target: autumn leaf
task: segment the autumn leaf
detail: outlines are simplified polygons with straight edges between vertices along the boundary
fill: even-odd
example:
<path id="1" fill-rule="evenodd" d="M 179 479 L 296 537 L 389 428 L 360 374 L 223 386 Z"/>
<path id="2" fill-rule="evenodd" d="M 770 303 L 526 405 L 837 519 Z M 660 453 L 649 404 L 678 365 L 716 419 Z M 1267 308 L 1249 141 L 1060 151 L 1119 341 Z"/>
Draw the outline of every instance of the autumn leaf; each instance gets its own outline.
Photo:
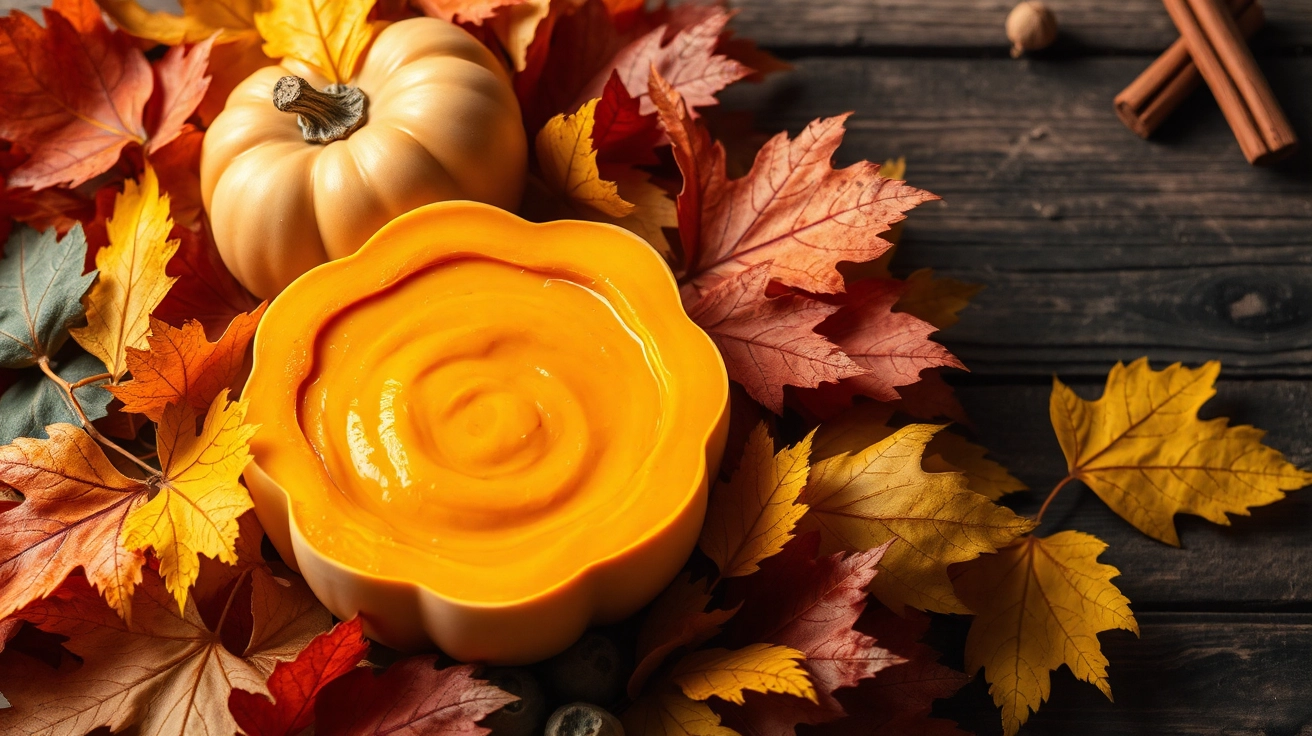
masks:
<path id="1" fill-rule="evenodd" d="M 10 236 L 5 247 L 4 258 L 0 260 L 0 367 L 15 368 L 32 365 L 42 358 L 52 357 L 67 339 L 70 325 L 83 315 L 81 298 L 95 278 L 95 273 L 82 274 L 88 244 L 79 224 L 58 240 L 53 229 L 39 234 L 29 228 L 18 228 Z"/>
<path id="2" fill-rule="evenodd" d="M 742 384 L 753 398 L 777 414 L 783 413 L 783 385 L 811 387 L 827 382 L 834 382 L 860 374 L 862 370 L 835 345 L 814 331 L 815 326 L 835 312 L 837 307 L 797 294 L 768 297 L 765 292 L 771 277 L 772 265 L 766 261 L 719 282 L 685 306 L 688 316 L 708 333 L 721 352 L 730 378 Z"/>
<path id="3" fill-rule="evenodd" d="M 130 626 L 117 617 L 80 578 L 72 578 L 49 598 L 26 609 L 21 616 L 45 631 L 69 637 L 66 648 L 82 660 L 80 666 L 56 669 L 9 650 L 0 655 L 0 687 L 14 701 L 15 707 L 0 718 L 5 728 L 14 733 L 81 734 L 104 725 L 115 731 L 135 723 L 143 736 L 200 736 L 235 732 L 236 724 L 226 707 L 232 687 L 265 694 L 265 680 L 278 662 L 292 659 L 314 636 L 328 628 L 332 619 L 301 581 L 277 579 L 260 569 L 251 575 L 251 604 L 262 624 L 239 657 L 224 647 L 220 636 L 224 622 L 212 629 L 203 622 L 194 603 L 189 601 L 181 615 L 157 574 L 146 572 L 133 600 L 134 617 Z"/>
<path id="4" fill-rule="evenodd" d="M 802 500 L 812 508 L 799 526 L 821 531 L 823 552 L 867 550 L 894 540 L 880 563 L 880 573 L 872 583 L 871 592 L 897 613 L 905 606 L 945 613 L 970 613 L 954 594 L 946 567 L 1004 547 L 1034 527 L 1035 523 L 993 503 L 968 489 L 964 477 L 956 473 L 926 473 L 920 464 L 926 446 L 941 427 L 912 424 L 861 451 L 832 457 L 814 464 Z"/>
<path id="5" fill-rule="evenodd" d="M 332 630 L 316 637 L 293 660 L 278 662 L 267 682 L 269 697 L 234 688 L 229 698 L 229 708 L 238 726 L 246 736 L 295 736 L 313 724 L 315 706 L 319 692 L 331 681 L 352 671 L 368 651 L 368 643 L 363 636 L 362 623 L 358 617 L 338 624 Z"/>
<path id="6" fill-rule="evenodd" d="M 1197 418 L 1198 409 L 1215 394 L 1214 383 L 1221 365 L 1212 361 L 1193 371 L 1177 363 L 1160 372 L 1153 371 L 1144 357 L 1127 367 L 1119 363 L 1110 371 L 1102 398 L 1087 402 L 1055 378 L 1050 405 L 1051 421 L 1068 463 L 1069 477 L 1084 482 L 1117 513 L 1141 531 L 1158 540 L 1178 547 L 1179 540 L 1172 518 L 1178 513 L 1196 514 L 1216 524 L 1229 525 L 1228 513 L 1248 515 L 1248 508 L 1282 500 L 1285 491 L 1301 488 L 1312 482 L 1312 475 L 1289 464 L 1279 452 L 1260 443 L 1265 433 L 1250 426 L 1229 427 L 1225 418 L 1202 421 Z"/>
<path id="7" fill-rule="evenodd" d="M 870 736 L 968 736 L 949 720 L 930 717 L 934 700 L 949 697 L 971 680 L 967 676 L 939 663 L 939 653 L 920 641 L 929 627 L 929 617 L 921 613 L 901 617 L 882 607 L 868 609 L 856 626 L 863 632 L 873 637 L 880 647 L 891 653 L 899 661 L 880 671 L 876 677 L 864 679 L 854 688 L 842 691 L 837 696 L 849 717 L 818 726 L 814 732 L 820 736 L 850 736 L 854 728 Z"/>
<path id="8" fill-rule="evenodd" d="M 742 609 L 724 634 L 730 647 L 761 641 L 791 647 L 806 655 L 802 667 L 809 675 L 818 695 L 815 703 L 798 698 L 748 696 L 743 707 L 721 712 L 728 724 L 745 733 L 790 735 L 797 723 L 818 724 L 842 717 L 845 711 L 834 695 L 838 690 L 852 687 L 903 660 L 883 648 L 876 640 L 854 628 L 866 606 L 867 588 L 876 574 L 878 564 L 888 545 L 851 555 L 839 553 L 817 559 L 818 535 L 812 534 L 791 541 L 780 554 L 764 562 L 759 573 L 741 580 Z"/>
<path id="9" fill-rule="evenodd" d="M 933 368 L 922 371 L 918 382 L 897 388 L 900 398 L 896 405 L 899 410 L 913 417 L 928 421 L 947 419 L 969 425 L 969 420 L 953 389 L 943 378 L 941 369 Z"/>
<path id="10" fill-rule="evenodd" d="M 331 682 L 321 690 L 316 707 L 316 734 L 323 736 L 359 736 L 400 733 L 429 734 L 436 736 L 482 736 L 490 730 L 475 724 L 482 719 L 518 698 L 474 677 L 475 666 L 468 665 L 436 669 L 437 658 L 433 655 L 402 660 L 378 676 L 366 669 L 357 669 Z"/>
<path id="11" fill-rule="evenodd" d="M 88 579 L 122 617 L 129 617 L 132 592 L 140 579 L 144 555 L 118 543 L 126 517 L 132 508 L 144 499 L 146 489 L 140 481 L 126 477 L 118 471 L 91 437 L 81 429 L 66 423 L 49 426 L 49 440 L 20 438 L 0 448 L 0 480 L 24 494 L 25 502 L 0 516 L 0 619 L 37 600 L 52 594 L 72 571 L 82 566 Z"/>
<path id="12" fill-rule="evenodd" d="M 238 518 L 253 506 L 249 494 L 237 479 L 250 459 L 249 442 L 258 427 L 242 424 L 248 407 L 245 401 L 229 402 L 226 387 L 213 401 L 198 435 L 195 429 L 197 414 L 187 403 L 168 406 L 156 431 L 162 475 L 151 483 L 158 490 L 149 501 L 132 509 L 124 522 L 121 539 L 125 549 L 153 548 L 160 561 L 159 571 L 182 609 L 199 571 L 199 554 L 230 563 L 237 561 L 235 543 L 238 536 Z"/>
<path id="13" fill-rule="evenodd" d="M 77 186 L 113 167 L 125 145 L 147 141 L 141 113 L 153 89 L 151 70 L 144 56 L 125 34 L 110 31 L 103 23 L 92 0 L 74 0 L 63 5 L 69 14 L 81 19 L 89 27 L 80 30 L 57 10 L 43 9 L 44 27 L 17 10 L 0 19 L 0 108 L 8 113 L 0 117 L 0 137 L 15 143 L 30 154 L 29 159 L 8 176 L 8 186 L 40 189 L 57 185 Z"/>
<path id="14" fill-rule="evenodd" d="M 372 40 L 375 28 L 367 20 L 375 0 L 270 0 L 269 11 L 254 13 L 255 24 L 265 42 L 263 52 L 272 59 L 293 58 L 316 68 L 333 84 L 347 84 L 353 79 L 359 60 Z"/>
<path id="15" fill-rule="evenodd" d="M 642 696 L 620 716 L 626 736 L 740 736 L 737 732 L 721 725 L 721 718 L 705 703 L 690 699 L 678 690 Z"/>
<path id="16" fill-rule="evenodd" d="M 897 302 L 896 311 L 911 315 L 932 325 L 939 330 L 944 330 L 959 322 L 958 314 L 983 287 L 977 284 L 972 284 L 949 278 L 934 278 L 933 268 L 921 268 L 905 277 L 905 290 Z M 886 174 L 886 168 L 880 172 L 897 180 L 901 175 Z"/>
<path id="17" fill-rule="evenodd" d="M 586 101 L 573 115 L 560 114 L 551 119 L 538 134 L 536 140 L 537 159 L 547 186 L 554 192 L 613 217 L 624 217 L 633 211 L 634 205 L 621 199 L 615 182 L 603 180 L 598 169 L 592 136 L 598 99 Z"/>
<path id="18" fill-rule="evenodd" d="M 526 69 L 530 46 L 538 35 L 543 32 L 543 24 L 549 25 L 552 0 L 524 0 L 511 6 L 486 23 L 493 31 L 513 62 L 515 71 L 522 72 Z M 564 5 L 576 4 L 571 0 Z"/>
<path id="19" fill-rule="evenodd" d="M 721 578 L 741 577 L 756 572 L 761 561 L 778 553 L 793 536 L 792 531 L 808 507 L 796 502 L 807 480 L 811 440 L 809 435 L 796 445 L 774 453 L 774 443 L 766 424 L 758 425 L 748 441 L 742 461 L 730 482 L 717 485 L 711 496 L 698 547 L 717 565 Z"/>
<path id="20" fill-rule="evenodd" d="M 655 601 L 646 615 L 638 634 L 636 646 L 637 664 L 628 682 L 627 689 L 630 697 L 637 699 L 648 679 L 673 652 L 685 647 L 696 647 L 718 634 L 723 624 L 735 615 L 737 608 L 706 611 L 713 598 L 704 584 L 694 583 L 688 573 L 682 573 Z"/>
<path id="21" fill-rule="evenodd" d="M 654 165 L 659 163 L 659 159 L 653 151 L 663 139 L 656 115 L 642 112 L 640 100 L 629 93 L 617 73 L 612 72 L 602 91 L 594 113 L 593 144 L 598 153 L 598 161 L 602 163 L 637 165 Z"/>
<path id="22" fill-rule="evenodd" d="M 744 701 L 744 691 L 769 692 L 798 696 L 814 702 L 818 698 L 807 673 L 799 664 L 806 657 L 803 653 L 789 647 L 758 643 L 733 651 L 721 648 L 702 650 L 690 654 L 681 659 L 671 674 L 671 681 L 679 687 L 686 696 L 695 700 L 705 700 L 714 696 L 740 706 Z"/>
<path id="23" fill-rule="evenodd" d="M 664 257 L 668 259 L 674 258 L 674 251 L 664 232 L 665 228 L 676 229 L 678 224 L 676 204 L 661 187 L 652 182 L 650 174 L 640 169 L 626 166 L 622 167 L 607 166 L 602 168 L 602 176 L 614 179 L 621 200 L 633 204 L 633 209 L 628 215 L 618 218 L 599 213 L 589 218 L 623 227 L 644 239 Z"/>
<path id="24" fill-rule="evenodd" d="M 691 108 L 717 104 L 715 95 L 728 85 L 751 74 L 752 70 L 733 59 L 714 53 L 732 13 L 720 8 L 707 9 L 705 18 L 672 34 L 666 24 L 654 29 L 621 50 L 607 67 L 600 71 L 581 93 L 581 100 L 599 96 L 613 73 L 640 104 L 640 112 L 645 115 L 656 111 L 656 106 L 649 96 L 650 77 L 658 75 L 677 91 Z"/>
<path id="25" fill-rule="evenodd" d="M 199 172 L 204 133 L 190 124 L 185 124 L 177 137 L 168 144 L 155 151 L 149 158 L 159 180 L 161 191 L 169 197 L 170 211 L 175 226 L 171 236 L 184 241 L 166 269 L 171 276 L 188 240 L 195 241 L 200 235 L 187 228 L 205 229 L 198 225 L 203 209 Z"/>
<path id="26" fill-rule="evenodd" d="M 160 109 L 146 148 L 148 154 L 152 154 L 173 141 L 183 132 L 186 121 L 193 114 L 208 90 L 210 78 L 207 74 L 212 46 L 217 36 L 216 34 L 192 46 L 189 52 L 184 45 L 173 46 L 154 67 L 155 86 L 159 93 Z"/>
<path id="27" fill-rule="evenodd" d="M 1012 736 L 1050 694 L 1049 672 L 1065 664 L 1077 678 L 1095 685 L 1110 699 L 1106 657 L 1102 654 L 1097 634 L 1114 628 L 1140 633 L 1128 600 L 1110 581 L 1120 571 L 1095 560 L 1108 546 L 1090 534 L 1065 530 L 1047 538 L 1026 537 L 993 555 L 983 555 L 954 571 L 957 594 L 976 612 L 966 643 L 966 671 L 971 675 L 983 668 L 995 703 L 1001 708 L 1004 734 Z"/>
<path id="28" fill-rule="evenodd" d="M 894 312 L 893 308 L 904 294 L 904 286 L 895 279 L 861 280 L 849 286 L 841 308 L 817 327 L 817 332 L 829 338 L 864 371 L 860 375 L 845 379 L 846 384 L 862 394 L 880 401 L 894 401 L 900 398 L 896 388 L 918 382 L 923 370 L 944 366 L 965 369 L 964 365 L 943 346 L 928 339 L 938 328 L 907 313 Z"/>
<path id="29" fill-rule="evenodd" d="M 178 250 L 168 264 L 166 274 L 178 280 L 152 315 L 175 327 L 184 327 L 187 321 L 196 320 L 202 324 L 209 339 L 217 341 L 233 320 L 243 313 L 256 309 L 260 302 L 243 287 L 227 269 L 207 232 L 196 234 L 175 227 L 173 232 L 181 241 Z"/>
<path id="30" fill-rule="evenodd" d="M 957 472 L 964 475 L 970 490 L 995 501 L 1007 494 L 1028 489 L 1025 485 L 1010 474 L 1005 467 L 987 457 L 988 450 L 951 431 L 943 430 L 935 434 L 926 447 L 922 467 L 929 472 Z M 813 460 L 819 460 L 846 453 L 856 453 L 891 436 L 897 430 L 887 424 L 894 410 L 886 404 L 868 402 L 853 407 L 839 417 L 820 426 L 815 435 L 813 446 Z"/>
<path id="31" fill-rule="evenodd" d="M 189 320 L 180 330 L 152 317 L 148 351 L 129 347 L 127 354 L 127 365 L 133 379 L 107 389 L 123 403 L 125 411 L 142 414 L 159 423 L 168 404 L 187 403 L 197 412 L 206 410 L 223 389 L 231 388 L 241 375 L 247 348 L 264 311 L 262 304 L 254 312 L 237 315 L 217 342 L 208 342 L 201 323 Z"/>
<path id="32" fill-rule="evenodd" d="M 526 0 L 415 0 L 415 6 L 427 16 L 440 18 L 449 22 L 479 25 L 484 21 L 495 16 L 500 8 L 521 4 Z"/>
<path id="33" fill-rule="evenodd" d="M 837 269 L 839 261 L 863 262 L 875 259 L 892 246 L 881 235 L 915 206 L 938 198 L 933 194 L 878 176 L 879 166 L 865 161 L 837 171 L 829 165 L 843 137 L 845 116 L 814 121 L 792 142 L 782 132 L 764 145 L 747 177 L 727 180 L 724 149 L 719 143 L 708 147 L 706 136 L 688 114 L 682 99 L 660 76 L 653 74 L 650 93 L 663 125 L 673 142 L 685 189 L 680 196 L 680 232 L 686 263 L 680 281 L 701 292 L 731 275 L 764 263 L 771 263 L 770 277 L 786 285 L 814 293 L 838 293 L 844 289 L 844 279 Z M 702 207 L 683 217 L 685 198 L 690 206 L 701 201 Z"/>
<path id="34" fill-rule="evenodd" d="M 59 423 L 81 423 L 81 419 L 71 405 L 64 389 L 38 370 L 29 369 L 21 373 L 22 377 L 0 395 L 0 443 L 7 444 L 21 437 L 46 438 L 46 426 Z M 98 359 L 83 352 L 61 360 L 51 364 L 52 371 L 62 380 L 70 384 L 90 381 L 72 390 L 84 414 L 90 422 L 105 417 L 112 397 L 104 387 L 105 367 Z"/>
<path id="35" fill-rule="evenodd" d="M 175 280 L 166 275 L 165 266 L 178 247 L 178 241 L 167 239 L 173 224 L 169 216 L 169 196 L 161 194 L 154 170 L 147 166 L 139 182 L 128 181 L 123 192 L 116 198 L 113 216 L 107 224 L 109 244 L 95 255 L 99 276 L 83 299 L 87 316 L 87 325 L 70 331 L 76 341 L 103 362 L 116 382 L 127 372 L 126 349 L 146 347 L 150 314 L 166 295 Z"/>

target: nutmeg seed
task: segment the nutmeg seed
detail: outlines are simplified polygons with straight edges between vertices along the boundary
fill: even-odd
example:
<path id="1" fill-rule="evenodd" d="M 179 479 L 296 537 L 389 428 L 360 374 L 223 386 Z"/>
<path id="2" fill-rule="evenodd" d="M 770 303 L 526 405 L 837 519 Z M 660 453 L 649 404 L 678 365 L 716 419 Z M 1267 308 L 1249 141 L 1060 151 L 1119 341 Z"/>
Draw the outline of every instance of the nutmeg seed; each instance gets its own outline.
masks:
<path id="1" fill-rule="evenodd" d="M 1018 57 L 1024 52 L 1041 50 L 1051 45 L 1057 39 L 1058 29 L 1055 17 L 1050 9 L 1041 2 L 1034 0 L 1027 0 L 1017 5 L 1008 16 L 1005 27 L 1008 39 L 1012 42 L 1011 56 Z"/>

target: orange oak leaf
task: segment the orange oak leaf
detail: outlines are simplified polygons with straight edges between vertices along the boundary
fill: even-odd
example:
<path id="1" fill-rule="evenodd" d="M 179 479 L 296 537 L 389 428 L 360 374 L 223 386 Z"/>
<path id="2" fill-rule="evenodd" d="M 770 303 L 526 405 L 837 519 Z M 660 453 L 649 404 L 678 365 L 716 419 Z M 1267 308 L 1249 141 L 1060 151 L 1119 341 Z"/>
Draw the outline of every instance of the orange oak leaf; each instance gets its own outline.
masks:
<path id="1" fill-rule="evenodd" d="M 793 536 L 793 528 L 808 508 L 797 501 L 805 485 L 810 466 L 811 440 L 810 434 L 796 445 L 774 453 L 774 442 L 765 423 L 760 423 L 748 440 L 742 461 L 729 483 L 717 484 L 711 496 L 698 547 L 715 563 L 721 578 L 739 577 L 756 573 L 762 561 L 778 553 Z"/>
<path id="2" fill-rule="evenodd" d="M 630 697 L 636 698 L 640 695 L 647 680 L 674 651 L 685 647 L 696 647 L 718 634 L 723 624 L 735 615 L 737 608 L 706 611 L 712 599 L 704 584 L 693 583 L 689 574 L 684 573 L 669 586 L 654 603 L 644 619 L 637 638 L 637 664 L 627 686 Z"/>
<path id="3" fill-rule="evenodd" d="M 316 734 L 323 736 L 366 736 L 403 733 L 428 734 L 435 736 L 482 736 L 490 731 L 476 722 L 519 698 L 474 677 L 475 667 L 470 665 L 437 669 L 435 655 L 402 660 L 378 676 L 365 669 L 358 669 L 329 683 L 321 692 L 316 707 Z"/>
<path id="4" fill-rule="evenodd" d="M 918 382 L 922 370 L 946 366 L 965 370 L 965 366 L 943 346 L 928 339 L 938 328 L 908 313 L 892 311 L 907 289 L 901 282 L 891 279 L 870 279 L 850 284 L 841 308 L 817 327 L 817 331 L 838 345 L 864 372 L 860 375 L 846 379 L 849 386 L 862 394 L 880 401 L 894 401 L 900 398 L 896 388 Z"/>
<path id="5" fill-rule="evenodd" d="M 242 374 L 247 349 L 266 306 L 262 305 L 252 312 L 237 315 L 217 342 L 208 342 L 201 323 L 189 320 L 180 330 L 152 317 L 148 350 L 128 348 L 127 364 L 133 379 L 122 384 L 108 387 L 110 392 L 123 403 L 125 411 L 144 414 L 153 421 L 160 422 L 168 404 L 185 402 L 198 412 L 206 410 L 221 391 L 227 388 L 235 389 L 234 384 Z"/>
<path id="6" fill-rule="evenodd" d="M 81 734 L 103 725 L 115 731 L 136 723 L 142 736 L 205 736 L 236 731 L 236 724 L 226 707 L 232 687 L 267 694 L 265 680 L 278 662 L 292 659 L 314 636 L 330 627 L 331 618 L 302 581 L 278 578 L 260 569 L 251 575 L 251 606 L 259 625 L 237 653 L 225 648 L 221 632 L 228 621 L 221 619 L 213 629 L 206 624 L 190 600 L 181 614 L 158 576 L 147 571 L 133 601 L 136 614 L 130 625 L 118 618 L 80 578 L 72 578 L 53 595 L 24 610 L 21 616 L 42 630 L 69 637 L 65 647 L 83 661 L 77 667 L 66 665 L 57 670 L 16 652 L 0 653 L 0 688 L 11 697 L 14 709 L 0 712 L 0 730 L 12 733 Z"/>
<path id="7" fill-rule="evenodd" d="M 480 25 L 486 20 L 495 16 L 500 8 L 521 4 L 526 0 L 415 0 L 415 6 L 426 15 L 443 19 L 449 22 Z"/>
<path id="8" fill-rule="evenodd" d="M 666 25 L 655 28 L 619 51 L 609 65 L 596 75 L 579 96 L 580 101 L 600 96 L 613 71 L 629 92 L 639 99 L 641 114 L 650 114 L 657 109 L 649 96 L 649 79 L 657 74 L 679 92 L 691 109 L 716 104 L 716 94 L 726 86 L 751 74 L 752 70 L 735 60 L 715 52 L 721 36 L 732 14 L 722 8 L 712 6 L 705 10 L 704 17 L 683 28 L 673 29 Z"/>
<path id="9" fill-rule="evenodd" d="M 762 563 L 760 572 L 741 581 L 738 593 L 742 598 L 742 610 L 725 633 L 729 647 L 754 642 L 765 642 L 792 647 L 807 656 L 802 663 L 819 695 L 816 704 L 797 697 L 748 698 L 743 708 L 720 708 L 726 724 L 744 733 L 785 736 L 799 723 L 817 724 L 841 718 L 845 713 L 834 692 L 852 686 L 903 660 L 879 645 L 874 638 L 853 628 L 867 605 L 866 589 L 875 577 L 879 561 L 889 544 L 848 556 L 838 553 L 817 559 L 819 535 L 809 534 L 789 542 L 782 553 Z"/>
<path id="10" fill-rule="evenodd" d="M 207 73 L 212 48 L 218 33 L 192 46 L 189 52 L 184 45 L 173 46 L 154 66 L 155 85 L 159 99 L 159 107 L 156 120 L 150 127 L 152 133 L 146 147 L 147 153 L 154 153 L 174 140 L 183 132 L 183 126 L 196 109 L 207 92 L 211 80 Z"/>
<path id="11" fill-rule="evenodd" d="M 93 0 L 73 0 L 60 4 L 65 13 L 86 27 L 80 30 L 58 9 L 44 9 L 44 27 L 18 10 L 0 19 L 0 105 L 7 113 L 0 117 L 0 136 L 22 147 L 31 156 L 8 176 L 8 186 L 38 189 L 61 184 L 76 186 L 112 168 L 125 145 L 147 141 L 141 113 L 152 92 L 151 70 L 144 56 L 127 35 L 107 29 Z"/>
<path id="12" fill-rule="evenodd" d="M 228 702 L 230 711 L 245 736 L 294 736 L 309 727 L 314 719 L 314 710 L 318 694 L 330 682 L 354 670 L 369 649 L 363 634 L 362 622 L 357 618 L 337 624 L 332 630 L 318 636 L 292 660 L 278 662 L 268 680 L 269 697 L 237 689 L 233 689 Z"/>
<path id="13" fill-rule="evenodd" d="M 873 637 L 877 643 L 901 661 L 879 672 L 876 677 L 863 680 L 854 688 L 840 692 L 838 697 L 849 717 L 819 726 L 813 733 L 819 736 L 850 736 L 854 731 L 872 736 L 968 736 L 951 721 L 929 717 L 934 700 L 949 697 L 969 681 L 969 677 L 938 662 L 939 654 L 920 641 L 929 626 L 929 616 L 912 612 L 901 618 L 882 606 L 867 610 L 857 625 L 859 630 Z"/>
<path id="14" fill-rule="evenodd" d="M 835 312 L 837 307 L 797 294 L 788 293 L 778 297 L 768 297 L 765 292 L 771 278 L 772 264 L 767 261 L 738 272 L 712 286 L 686 305 L 688 316 L 706 331 L 721 351 L 730 377 L 741 384 L 753 398 L 778 414 L 783 412 L 783 385 L 811 387 L 860 375 L 863 370 L 835 345 L 814 331 L 815 326 Z"/>
<path id="15" fill-rule="evenodd" d="M 680 234 L 686 261 L 679 280 L 696 291 L 704 291 L 728 276 L 768 261 L 772 263 L 770 277 L 788 286 L 815 293 L 838 293 L 844 290 L 844 279 L 837 269 L 838 262 L 864 262 L 876 259 L 892 246 L 881 234 L 905 217 L 906 210 L 939 197 L 879 175 L 879 165 L 865 161 L 837 171 L 830 164 L 843 136 L 845 116 L 816 120 L 791 142 L 784 132 L 774 137 L 759 151 L 749 175 L 733 180 L 727 179 L 724 148 L 718 144 L 708 147 L 678 93 L 653 73 L 650 96 L 675 147 L 676 158 L 684 177 L 684 192 L 680 196 Z M 690 207 L 685 217 L 685 193 Z M 698 200 L 701 208 L 690 208 Z"/>
<path id="16" fill-rule="evenodd" d="M 144 500 L 148 492 L 146 485 L 119 472 L 85 431 L 66 423 L 47 426 L 48 440 L 21 438 L 0 449 L 0 480 L 24 494 L 24 502 L 0 516 L 0 619 L 33 601 L 48 596 L 79 566 L 85 569 L 87 579 L 123 617 L 130 616 L 133 589 L 140 578 L 145 555 L 120 544 L 121 531 L 130 509 Z"/>

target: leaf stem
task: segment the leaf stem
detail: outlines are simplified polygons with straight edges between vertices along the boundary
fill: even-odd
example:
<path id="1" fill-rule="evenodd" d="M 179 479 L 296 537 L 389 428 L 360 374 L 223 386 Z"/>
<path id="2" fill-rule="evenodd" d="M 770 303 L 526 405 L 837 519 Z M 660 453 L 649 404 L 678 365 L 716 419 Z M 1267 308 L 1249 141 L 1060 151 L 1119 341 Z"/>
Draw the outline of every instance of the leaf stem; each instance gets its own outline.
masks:
<path id="1" fill-rule="evenodd" d="M 1060 490 L 1070 482 L 1076 479 L 1073 475 L 1068 475 L 1055 486 L 1049 494 L 1041 506 L 1035 518 L 1036 523 L 1041 522 L 1044 514 Z"/>
<path id="2" fill-rule="evenodd" d="M 92 375 L 69 384 L 70 390 L 74 390 L 99 381 L 112 379 L 113 377 L 111 373 L 106 372 L 101 374 Z"/>
<path id="3" fill-rule="evenodd" d="M 102 376 L 93 376 L 71 384 L 56 373 L 50 366 L 48 357 L 43 356 L 37 363 L 45 375 L 63 390 L 71 406 L 86 432 L 99 443 L 117 452 L 127 458 L 147 472 L 150 477 L 156 475 L 160 472 L 99 432 L 88 418 L 74 393 L 75 389 L 90 383 L 94 379 L 100 379 Z M 108 378 L 108 373 L 103 375 Z"/>

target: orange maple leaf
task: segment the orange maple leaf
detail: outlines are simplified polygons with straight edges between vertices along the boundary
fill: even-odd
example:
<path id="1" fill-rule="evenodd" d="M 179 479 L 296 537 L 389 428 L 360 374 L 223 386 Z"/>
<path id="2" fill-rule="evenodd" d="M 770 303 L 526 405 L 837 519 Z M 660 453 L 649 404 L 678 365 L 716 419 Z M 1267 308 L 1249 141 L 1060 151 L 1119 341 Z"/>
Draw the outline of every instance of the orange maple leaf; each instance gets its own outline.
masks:
<path id="1" fill-rule="evenodd" d="M 255 311 L 236 316 L 217 342 L 209 342 L 200 323 L 194 320 L 177 329 L 153 317 L 150 322 L 149 349 L 127 348 L 127 365 L 133 380 L 108 388 L 123 403 L 125 411 L 144 414 L 155 422 L 161 421 L 166 405 L 185 402 L 198 412 L 206 410 L 223 389 L 232 388 L 242 373 L 246 351 L 266 306 L 262 304 Z"/>

